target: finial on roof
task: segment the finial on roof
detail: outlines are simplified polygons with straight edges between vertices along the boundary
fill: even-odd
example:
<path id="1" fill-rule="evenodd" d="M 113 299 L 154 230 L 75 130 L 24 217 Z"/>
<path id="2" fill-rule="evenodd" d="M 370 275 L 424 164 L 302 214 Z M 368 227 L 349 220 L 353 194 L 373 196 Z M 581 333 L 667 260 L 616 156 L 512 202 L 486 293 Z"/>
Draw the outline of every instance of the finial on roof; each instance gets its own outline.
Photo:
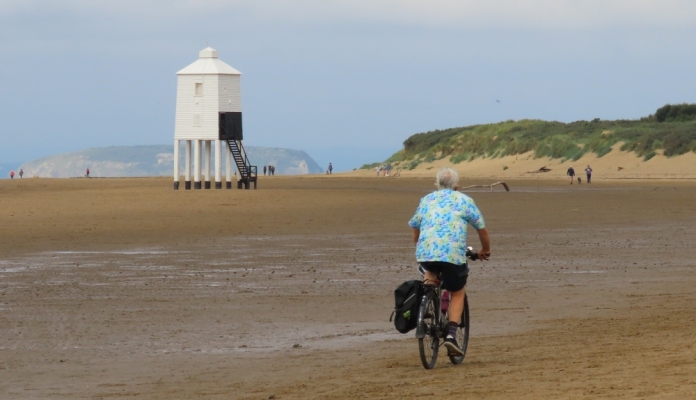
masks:
<path id="1" fill-rule="evenodd" d="M 206 47 L 206 48 L 200 51 L 199 54 L 199 58 L 218 58 L 218 51 L 214 49 L 211 47 Z"/>

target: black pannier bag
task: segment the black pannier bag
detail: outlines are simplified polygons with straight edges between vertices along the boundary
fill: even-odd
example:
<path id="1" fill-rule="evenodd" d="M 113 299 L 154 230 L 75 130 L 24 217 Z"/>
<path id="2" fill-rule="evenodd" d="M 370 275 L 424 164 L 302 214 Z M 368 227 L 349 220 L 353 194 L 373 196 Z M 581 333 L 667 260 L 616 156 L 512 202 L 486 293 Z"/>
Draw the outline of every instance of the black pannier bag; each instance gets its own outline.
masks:
<path id="1" fill-rule="evenodd" d="M 419 280 L 411 280 L 403 283 L 394 291 L 395 301 L 395 306 L 390 322 L 393 319 L 395 327 L 400 333 L 407 333 L 417 327 L 417 320 L 420 306 L 423 294 L 423 282 Z"/>

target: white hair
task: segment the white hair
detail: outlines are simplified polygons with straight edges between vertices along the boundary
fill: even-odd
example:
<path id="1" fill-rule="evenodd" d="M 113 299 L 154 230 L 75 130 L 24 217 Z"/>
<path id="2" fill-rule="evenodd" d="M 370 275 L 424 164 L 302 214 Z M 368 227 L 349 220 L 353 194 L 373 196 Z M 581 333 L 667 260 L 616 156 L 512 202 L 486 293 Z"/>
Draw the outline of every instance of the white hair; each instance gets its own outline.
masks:
<path id="1" fill-rule="evenodd" d="M 457 172 L 450 168 L 444 168 L 437 172 L 435 185 L 439 190 L 448 189 L 454 189 L 457 185 L 459 181 L 459 177 Z"/>

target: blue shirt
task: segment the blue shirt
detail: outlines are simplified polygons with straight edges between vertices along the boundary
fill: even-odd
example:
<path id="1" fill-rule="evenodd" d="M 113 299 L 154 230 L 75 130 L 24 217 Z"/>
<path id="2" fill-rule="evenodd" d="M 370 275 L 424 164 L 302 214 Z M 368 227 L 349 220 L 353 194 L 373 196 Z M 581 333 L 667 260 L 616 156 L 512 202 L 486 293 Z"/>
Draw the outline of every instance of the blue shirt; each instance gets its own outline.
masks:
<path id="1" fill-rule="evenodd" d="M 476 230 L 485 229 L 485 223 L 482 215 L 475 203 L 470 197 L 450 189 L 444 189 L 429 194 L 421 199 L 420 203 L 413 217 L 408 223 L 411 228 L 420 229 L 420 235 L 416 249 L 416 258 L 418 262 L 437 261 L 447 262 L 458 265 L 463 265 L 466 261 L 466 246 L 467 224 L 471 224 Z"/>

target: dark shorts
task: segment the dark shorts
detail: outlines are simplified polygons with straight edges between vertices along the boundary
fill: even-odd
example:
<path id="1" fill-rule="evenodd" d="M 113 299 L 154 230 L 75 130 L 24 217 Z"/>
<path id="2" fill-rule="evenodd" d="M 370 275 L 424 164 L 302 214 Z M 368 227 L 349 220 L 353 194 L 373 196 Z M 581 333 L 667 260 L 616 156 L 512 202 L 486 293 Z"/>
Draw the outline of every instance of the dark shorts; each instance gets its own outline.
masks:
<path id="1" fill-rule="evenodd" d="M 425 270 L 437 274 L 442 283 L 442 288 L 450 292 L 456 292 L 462 289 L 466 285 L 469 271 L 468 264 L 460 265 L 444 262 L 421 262 L 421 264 Z"/>

